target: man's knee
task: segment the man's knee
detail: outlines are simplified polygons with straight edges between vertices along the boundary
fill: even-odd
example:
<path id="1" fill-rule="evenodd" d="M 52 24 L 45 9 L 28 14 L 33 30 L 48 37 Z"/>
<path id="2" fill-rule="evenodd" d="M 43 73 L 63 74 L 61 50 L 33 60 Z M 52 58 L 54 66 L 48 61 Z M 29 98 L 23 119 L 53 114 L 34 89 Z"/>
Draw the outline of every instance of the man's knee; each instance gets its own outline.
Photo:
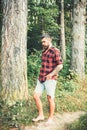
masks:
<path id="1" fill-rule="evenodd" d="M 40 94 L 36 93 L 35 92 L 33 96 L 34 100 L 36 100 L 40 98 Z"/>
<path id="2" fill-rule="evenodd" d="M 50 96 L 48 94 L 47 98 L 49 102 L 50 103 L 54 102 L 54 99 Z"/>

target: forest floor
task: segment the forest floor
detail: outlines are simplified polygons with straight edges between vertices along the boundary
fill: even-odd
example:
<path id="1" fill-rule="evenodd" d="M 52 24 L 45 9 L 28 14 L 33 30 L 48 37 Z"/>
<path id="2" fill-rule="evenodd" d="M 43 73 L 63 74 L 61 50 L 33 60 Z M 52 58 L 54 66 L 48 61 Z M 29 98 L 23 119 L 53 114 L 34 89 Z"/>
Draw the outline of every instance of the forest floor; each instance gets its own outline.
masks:
<path id="1" fill-rule="evenodd" d="M 41 121 L 37 123 L 35 123 L 30 126 L 22 126 L 21 125 L 20 130 L 70 130 L 68 129 L 67 129 L 67 125 L 70 124 L 75 121 L 78 120 L 81 115 L 85 114 L 85 112 L 81 111 L 77 111 L 79 112 L 66 112 L 62 114 L 55 114 L 54 118 L 53 123 L 47 126 L 46 123 L 46 119 L 43 121 Z M 17 130 L 15 129 L 9 129 L 12 130 Z"/>
<path id="2" fill-rule="evenodd" d="M 83 111 L 78 111 L 74 112 L 66 112 L 59 114 L 60 113 L 55 113 L 53 121 L 53 123 L 47 126 L 46 124 L 47 118 L 43 121 L 42 121 L 35 123 L 33 121 L 31 125 L 26 125 L 28 126 L 22 125 L 20 126 L 20 130 L 71 130 L 67 127 L 70 123 L 71 125 L 73 122 L 78 120 L 81 116 L 85 114 L 85 112 Z M 81 103 L 85 101 L 86 103 L 87 95 L 87 90 L 85 86 L 87 86 L 87 80 L 85 80 L 84 82 L 83 80 L 82 87 L 76 92 L 80 94 L 79 95 L 83 97 L 83 98 L 80 99 L 80 100 L 76 100 L 76 101 L 80 101 L 81 100 Z M 18 128 L 11 128 L 8 130 L 19 130 Z"/>

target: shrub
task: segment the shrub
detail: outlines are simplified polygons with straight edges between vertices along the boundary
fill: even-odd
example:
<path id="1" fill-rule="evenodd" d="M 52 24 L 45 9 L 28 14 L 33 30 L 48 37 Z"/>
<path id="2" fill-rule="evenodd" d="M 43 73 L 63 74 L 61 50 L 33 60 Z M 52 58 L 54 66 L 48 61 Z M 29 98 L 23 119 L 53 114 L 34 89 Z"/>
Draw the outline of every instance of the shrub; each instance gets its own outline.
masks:
<path id="1" fill-rule="evenodd" d="M 87 112 L 86 114 L 80 117 L 80 119 L 76 122 L 75 122 L 67 127 L 69 127 L 69 130 L 87 130 Z"/>

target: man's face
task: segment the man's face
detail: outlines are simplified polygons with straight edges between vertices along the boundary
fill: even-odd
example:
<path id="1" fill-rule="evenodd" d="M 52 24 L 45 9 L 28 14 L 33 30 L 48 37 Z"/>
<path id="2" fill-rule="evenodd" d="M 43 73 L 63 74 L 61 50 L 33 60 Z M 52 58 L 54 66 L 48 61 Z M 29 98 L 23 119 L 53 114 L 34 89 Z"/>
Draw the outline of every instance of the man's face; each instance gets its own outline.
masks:
<path id="1" fill-rule="evenodd" d="M 44 38 L 40 41 L 42 42 L 43 50 L 47 50 L 49 47 L 51 43 L 51 39 L 49 38 Z"/>

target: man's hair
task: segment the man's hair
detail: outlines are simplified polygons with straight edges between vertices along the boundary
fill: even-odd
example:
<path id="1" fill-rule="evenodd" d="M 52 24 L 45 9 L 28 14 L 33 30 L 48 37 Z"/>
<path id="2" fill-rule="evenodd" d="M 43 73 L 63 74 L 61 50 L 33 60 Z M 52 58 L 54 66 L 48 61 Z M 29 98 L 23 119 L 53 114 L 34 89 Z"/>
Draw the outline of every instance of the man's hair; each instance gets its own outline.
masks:
<path id="1" fill-rule="evenodd" d="M 43 34 L 42 33 L 41 39 L 45 38 L 49 38 L 52 39 L 52 37 L 47 33 Z"/>

